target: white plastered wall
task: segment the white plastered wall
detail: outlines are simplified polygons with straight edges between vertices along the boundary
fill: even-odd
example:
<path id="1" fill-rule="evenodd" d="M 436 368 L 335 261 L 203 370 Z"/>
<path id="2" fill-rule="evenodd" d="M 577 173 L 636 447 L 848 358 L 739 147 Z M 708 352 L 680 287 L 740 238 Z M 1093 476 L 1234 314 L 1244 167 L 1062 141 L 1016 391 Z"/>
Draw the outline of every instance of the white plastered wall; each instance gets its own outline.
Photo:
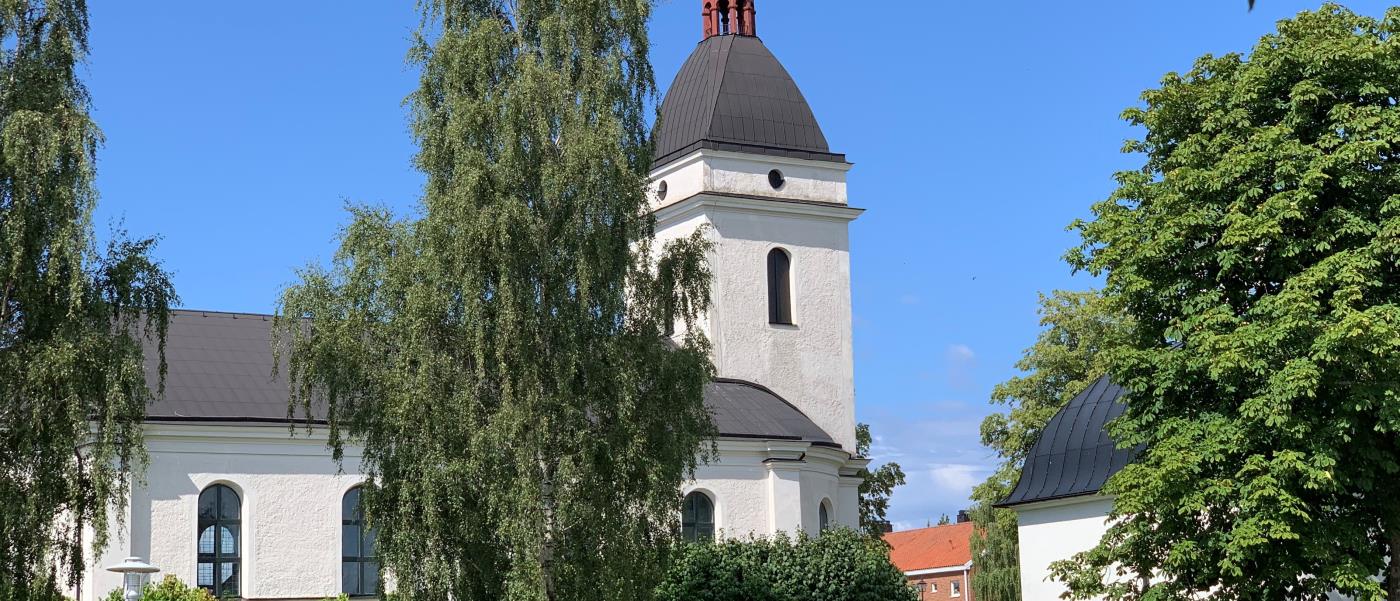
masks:
<path id="1" fill-rule="evenodd" d="M 683 493 L 702 492 L 714 502 L 717 534 L 721 537 L 742 538 L 752 535 L 764 536 L 784 532 L 792 534 L 802 531 L 812 534 L 818 533 L 818 508 L 824 500 L 832 510 L 832 525 L 858 526 L 858 502 L 855 496 L 843 494 L 843 478 L 839 475 L 849 461 L 844 451 L 788 441 L 754 441 L 725 439 L 719 441 L 719 455 L 715 460 L 698 468 L 695 480 L 683 486 Z"/>
<path id="2" fill-rule="evenodd" d="M 653 172 L 652 189 L 667 181 L 666 199 L 656 198 L 659 241 L 687 235 L 703 223 L 709 225 L 714 246 L 710 267 L 715 275 L 711 312 L 703 323 L 712 344 L 717 375 L 760 383 L 791 402 L 852 454 L 855 449 L 855 427 L 848 225 L 861 211 L 846 207 L 846 164 L 700 151 Z M 794 325 L 776 325 L 768 322 L 766 257 L 776 247 L 790 254 Z M 777 191 L 767 182 L 770 169 L 782 170 L 787 182 Z"/>
<path id="3" fill-rule="evenodd" d="M 1050 566 L 1053 562 L 1072 558 L 1074 554 L 1091 549 L 1098 543 L 1108 528 L 1108 517 L 1113 505 L 1112 497 L 1097 495 L 1085 496 L 1042 502 L 1017 507 L 1022 597 L 1023 601 L 1057 601 L 1066 590 L 1062 584 L 1050 580 Z M 1350 598 L 1334 592 L 1328 594 L 1329 601 L 1346 601 Z M 1204 593 L 1199 598 L 1208 598 Z"/>
<path id="4" fill-rule="evenodd" d="M 839 163 L 747 154 L 728 151 L 700 150 L 652 171 L 650 184 L 654 209 L 659 209 L 685 200 L 699 193 L 715 193 L 841 204 L 847 204 L 847 174 L 852 166 L 848 163 Z M 776 191 L 769 183 L 768 174 L 775 169 L 783 174 L 786 183 Z M 657 193 L 662 182 L 666 183 L 667 192 L 664 199 Z"/>
<path id="5" fill-rule="evenodd" d="M 1050 566 L 1053 562 L 1070 558 L 1075 554 L 1093 548 L 1107 530 L 1107 518 L 1114 502 L 1110 497 L 1090 495 L 1017 507 L 1022 596 L 1024 601 L 1055 600 L 1066 591 L 1063 585 L 1050 580 Z"/>
<path id="6" fill-rule="evenodd" d="M 334 596 L 340 591 L 341 539 L 341 502 L 343 494 L 364 480 L 358 473 L 359 450 L 346 448 L 343 474 L 330 456 L 323 432 L 289 434 L 286 425 L 148 425 L 146 439 L 150 460 L 143 485 L 134 487 L 127 526 L 90 570 L 83 596 L 85 601 L 94 601 L 122 584 L 119 576 L 103 569 L 130 555 L 141 557 L 161 570 L 157 578 L 171 573 L 190 585 L 196 584 L 197 544 L 197 506 L 199 493 L 211 484 L 227 484 L 239 493 L 241 504 L 241 591 L 244 598 L 317 599 Z"/>
<path id="7" fill-rule="evenodd" d="M 364 481 L 358 470 L 360 450 L 347 447 L 343 474 L 329 455 L 323 430 L 288 432 L 286 425 L 249 425 L 149 424 L 146 437 L 150 459 L 143 485 L 134 488 L 125 527 L 115 533 L 110 547 L 89 566 L 81 600 L 96 601 L 122 584 L 119 576 L 104 569 L 134 554 L 160 569 L 157 579 L 171 573 L 192 586 L 196 581 L 198 495 L 205 487 L 220 483 L 229 485 L 241 496 L 241 530 L 240 543 L 242 596 L 251 599 L 324 599 L 340 592 L 342 494 Z M 698 468 L 695 480 L 685 485 L 684 492 L 702 490 L 716 502 L 716 525 L 722 536 L 768 535 L 779 531 L 816 533 L 818 503 L 829 499 L 835 523 L 855 527 L 859 519 L 854 496 L 842 494 L 850 483 L 839 475 L 854 465 L 843 451 L 802 442 L 722 439 L 718 441 L 718 458 Z M 774 483 L 791 476 L 794 487 L 773 497 Z M 785 509 L 774 516 L 773 506 Z"/>

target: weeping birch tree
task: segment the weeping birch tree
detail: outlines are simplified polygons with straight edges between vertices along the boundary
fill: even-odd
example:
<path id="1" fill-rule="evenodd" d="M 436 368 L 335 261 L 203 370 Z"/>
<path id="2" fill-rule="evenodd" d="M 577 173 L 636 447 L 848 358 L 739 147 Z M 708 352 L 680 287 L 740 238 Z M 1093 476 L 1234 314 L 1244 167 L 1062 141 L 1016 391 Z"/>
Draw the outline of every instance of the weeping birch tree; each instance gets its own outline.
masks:
<path id="1" fill-rule="evenodd" d="M 106 544 L 110 509 L 124 507 L 132 473 L 143 457 L 141 427 L 149 394 L 139 331 L 163 342 L 169 306 L 176 302 L 170 279 L 151 255 L 153 241 L 114 236 L 104 252 L 96 247 L 91 219 L 97 196 L 93 186 L 95 154 L 102 136 L 88 114 L 89 98 L 77 72 L 88 51 L 86 6 L 82 0 L 0 0 L 0 601 L 56 598 L 79 582 L 85 549 Z"/>
<path id="2" fill-rule="evenodd" d="M 427 186 L 416 213 L 405 217 L 377 207 L 354 206 L 331 265 L 306 267 L 281 298 L 276 345 L 287 361 L 294 414 L 326 416 L 332 449 L 339 458 L 347 444 L 363 445 L 362 469 L 375 484 L 363 493 L 368 518 L 379 530 L 378 553 L 400 596 L 428 600 L 617 600 L 646 598 L 658 581 L 679 526 L 680 487 L 710 446 L 714 428 L 701 396 L 713 373 L 696 317 L 709 303 L 708 245 L 701 235 L 657 245 L 645 190 L 651 148 L 646 119 L 656 95 L 648 54 L 649 0 L 423 0 L 423 18 L 409 57 L 421 70 L 420 88 L 410 96 L 411 124 Z"/>

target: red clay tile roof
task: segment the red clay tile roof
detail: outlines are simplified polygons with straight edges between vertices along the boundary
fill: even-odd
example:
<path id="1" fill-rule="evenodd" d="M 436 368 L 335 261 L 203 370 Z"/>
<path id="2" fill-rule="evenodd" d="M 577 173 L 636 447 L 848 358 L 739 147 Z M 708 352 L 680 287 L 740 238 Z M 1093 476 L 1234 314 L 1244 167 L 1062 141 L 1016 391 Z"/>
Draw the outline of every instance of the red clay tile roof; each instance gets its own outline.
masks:
<path id="1" fill-rule="evenodd" d="M 971 560 L 970 547 L 970 537 L 973 531 L 973 524 L 969 522 L 889 533 L 883 536 L 891 547 L 891 561 L 900 570 L 905 572 L 925 569 L 965 565 Z"/>

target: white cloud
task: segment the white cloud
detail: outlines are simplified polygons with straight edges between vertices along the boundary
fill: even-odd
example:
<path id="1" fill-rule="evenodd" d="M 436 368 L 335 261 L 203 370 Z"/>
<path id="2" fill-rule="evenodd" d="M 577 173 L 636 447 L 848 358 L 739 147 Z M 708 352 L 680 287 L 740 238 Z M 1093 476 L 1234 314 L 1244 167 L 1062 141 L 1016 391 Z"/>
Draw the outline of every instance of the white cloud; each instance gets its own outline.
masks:
<path id="1" fill-rule="evenodd" d="M 946 352 L 947 371 L 949 380 L 949 385 L 955 388 L 969 388 L 973 386 L 973 372 L 976 365 L 976 354 L 969 346 L 962 344 L 955 344 L 949 346 Z"/>
<path id="2" fill-rule="evenodd" d="M 891 522 L 892 530 L 897 532 L 900 531 L 915 529 L 925 527 L 927 522 L 896 521 Z"/>
<path id="3" fill-rule="evenodd" d="M 973 487 L 986 477 L 985 470 L 982 466 L 969 464 L 935 464 L 929 467 L 929 476 L 937 486 L 947 490 L 956 491 L 962 491 L 965 496 L 970 494 Z"/>
<path id="4" fill-rule="evenodd" d="M 976 355 L 974 351 L 966 345 L 962 344 L 953 344 L 948 349 L 947 354 L 950 361 L 959 362 L 969 362 L 975 359 Z"/>
<path id="5" fill-rule="evenodd" d="M 861 416 L 870 423 L 874 439 L 871 451 L 873 468 L 891 461 L 899 463 L 906 475 L 906 484 L 896 489 L 892 497 L 888 517 L 898 529 L 921 527 L 945 514 L 952 516 L 959 510 L 970 507 L 970 491 L 989 475 L 996 462 L 991 452 L 980 446 L 979 428 L 983 413 L 970 402 L 952 399 L 909 403 L 916 409 L 900 412 L 881 411 Z"/>

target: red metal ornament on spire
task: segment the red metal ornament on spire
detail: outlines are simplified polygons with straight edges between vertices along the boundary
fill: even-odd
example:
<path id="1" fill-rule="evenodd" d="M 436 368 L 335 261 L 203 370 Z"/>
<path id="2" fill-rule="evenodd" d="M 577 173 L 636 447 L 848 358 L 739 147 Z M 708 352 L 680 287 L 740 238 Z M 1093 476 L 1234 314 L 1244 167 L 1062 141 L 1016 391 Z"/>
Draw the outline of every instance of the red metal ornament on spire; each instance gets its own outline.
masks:
<path id="1" fill-rule="evenodd" d="M 718 35 L 735 35 L 756 36 L 755 14 L 756 10 L 754 5 L 757 0 L 702 0 L 702 26 L 703 40 Z"/>

